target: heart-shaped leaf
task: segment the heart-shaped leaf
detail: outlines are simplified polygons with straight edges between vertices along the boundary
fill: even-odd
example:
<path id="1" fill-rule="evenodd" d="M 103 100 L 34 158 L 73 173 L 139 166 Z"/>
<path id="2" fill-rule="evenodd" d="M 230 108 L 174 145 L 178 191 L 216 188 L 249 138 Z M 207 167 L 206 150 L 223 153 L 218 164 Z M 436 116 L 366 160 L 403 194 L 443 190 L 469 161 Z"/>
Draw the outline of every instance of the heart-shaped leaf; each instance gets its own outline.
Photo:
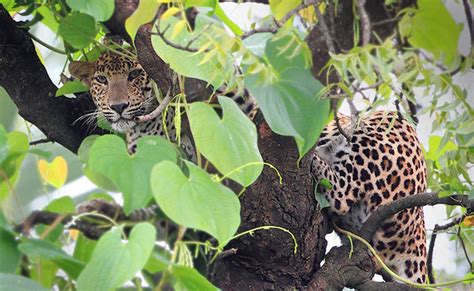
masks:
<path id="1" fill-rule="evenodd" d="M 209 174 L 195 165 L 189 162 L 185 162 L 190 175 L 186 177 L 177 165 L 166 161 L 155 166 L 152 171 L 151 178 L 152 187 L 156 202 L 167 216 L 177 223 L 184 226 L 197 229 L 202 230 L 214 236 L 223 247 L 235 233 L 240 223 L 240 202 L 234 193 L 226 187 L 214 181 L 210 178 Z"/>
<path id="2" fill-rule="evenodd" d="M 130 17 L 126 19 L 125 23 L 125 27 L 127 32 L 133 41 L 138 30 L 140 26 L 146 23 L 151 21 L 156 14 L 157 10 L 161 4 L 160 1 L 140 1 L 137 8 Z"/>
<path id="3" fill-rule="evenodd" d="M 257 142 L 257 134 L 255 126 L 245 115 L 232 99 L 220 96 L 218 100 L 222 108 L 223 114 L 222 120 L 217 114 L 211 106 L 202 102 L 196 102 L 192 104 L 189 113 L 189 119 L 192 133 L 198 149 L 222 174 L 226 175 L 232 172 L 228 177 L 245 186 L 251 185 L 258 177 L 263 169 L 262 158 L 259 152 Z M 257 163 L 254 164 L 242 167 L 250 163 Z"/>
<path id="4" fill-rule="evenodd" d="M 18 249 L 32 259 L 44 258 L 53 262 L 64 271 L 75 279 L 80 273 L 84 267 L 83 263 L 65 253 L 65 252 L 52 243 L 44 240 L 31 239 L 27 241 L 22 243 L 18 247 Z"/>
<path id="5" fill-rule="evenodd" d="M 170 270 L 171 274 L 175 280 L 173 286 L 175 290 L 198 290 L 202 291 L 213 290 L 220 290 L 211 283 L 195 269 L 190 267 L 177 265 L 173 265 Z"/>
<path id="6" fill-rule="evenodd" d="M 155 228 L 149 223 L 140 223 L 133 228 L 127 242 L 122 241 L 121 233 L 121 228 L 114 228 L 101 237 L 95 248 L 90 261 L 80 275 L 77 281 L 77 290 L 81 291 L 98 290 L 110 290 L 118 288 L 131 279 L 144 267 L 148 260 L 154 247 L 156 232 Z"/>
<path id="7" fill-rule="evenodd" d="M 269 70 L 262 70 L 254 74 L 246 67 L 245 83 L 250 92 L 256 99 L 266 120 L 273 131 L 279 134 L 294 137 L 301 157 L 315 144 L 328 119 L 329 111 L 329 100 L 320 98 L 319 93 L 323 88 L 320 82 L 313 77 L 308 67 L 309 50 L 306 44 L 296 41 L 295 38 L 299 38 L 290 32 L 282 31 L 267 42 L 265 49 L 265 59 L 269 66 Z M 272 76 L 268 82 L 268 75 Z"/>
<path id="8" fill-rule="evenodd" d="M 98 175 L 105 177 L 110 180 L 123 195 L 124 199 L 124 210 L 127 214 L 136 209 L 145 207 L 153 196 L 150 185 L 150 175 L 152 167 L 160 162 L 167 160 L 176 163 L 178 155 L 177 151 L 173 144 L 160 137 L 154 136 L 147 136 L 138 140 L 136 153 L 133 155 L 129 155 L 126 149 L 125 142 L 119 137 L 115 135 L 105 135 L 95 139 L 93 143 L 90 147 L 87 154 L 82 154 L 87 157 L 87 167 L 88 171 L 84 173 L 93 180 Z"/>
<path id="9" fill-rule="evenodd" d="M 65 182 L 67 177 L 68 169 L 67 163 L 62 156 L 58 156 L 50 163 L 42 159 L 38 161 L 38 168 L 40 175 L 44 181 L 58 189 L 63 186 Z"/>
<path id="10" fill-rule="evenodd" d="M 72 46 L 77 49 L 82 49 L 88 46 L 95 38 L 97 32 L 95 23 L 95 19 L 91 16 L 87 14 L 81 13 L 71 14 L 62 19 L 59 25 L 58 30 L 58 34 L 68 43 Z"/>

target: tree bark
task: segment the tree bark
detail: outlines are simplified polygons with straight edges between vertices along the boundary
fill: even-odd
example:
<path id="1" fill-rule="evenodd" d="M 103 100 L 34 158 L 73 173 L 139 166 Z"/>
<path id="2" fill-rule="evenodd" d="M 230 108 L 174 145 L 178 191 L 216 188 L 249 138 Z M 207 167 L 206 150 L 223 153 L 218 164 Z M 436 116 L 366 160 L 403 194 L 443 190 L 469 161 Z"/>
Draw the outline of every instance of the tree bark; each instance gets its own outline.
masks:
<path id="1" fill-rule="evenodd" d="M 91 131 L 82 122 L 74 122 L 84 114 L 96 109 L 92 101 L 86 93 L 78 98 L 67 98 L 63 96 L 55 97 L 57 87 L 51 82 L 45 69 L 38 57 L 31 39 L 26 30 L 20 29 L 4 7 L 0 4 L 0 86 L 4 87 L 7 92 L 16 105 L 22 117 L 36 126 L 52 141 L 57 142 L 73 152 L 77 152 L 82 140 L 91 133 L 99 133 L 101 130 Z"/>

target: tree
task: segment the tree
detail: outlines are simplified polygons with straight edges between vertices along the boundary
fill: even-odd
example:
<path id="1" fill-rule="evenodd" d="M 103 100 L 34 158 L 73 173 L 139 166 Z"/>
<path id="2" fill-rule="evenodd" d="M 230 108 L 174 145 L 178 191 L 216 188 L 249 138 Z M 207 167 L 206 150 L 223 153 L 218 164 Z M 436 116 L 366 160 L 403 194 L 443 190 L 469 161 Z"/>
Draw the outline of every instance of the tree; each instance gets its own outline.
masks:
<path id="1" fill-rule="evenodd" d="M 139 270 L 158 290 L 171 283 L 175 288 L 212 289 L 211 283 L 223 289 L 254 289 L 281 288 L 340 289 L 345 286 L 365 290 L 415 288 L 400 283 L 371 281 L 376 268 L 363 241 L 370 241 L 375 230 L 385 219 L 403 209 L 418 206 L 440 204 L 461 206 L 462 216 L 454 218 L 451 226 L 459 229 L 461 242 L 467 236 L 474 204 L 472 182 L 467 169 L 472 165 L 474 113 L 465 93 L 452 77 L 472 69 L 472 54 L 463 57 L 458 51 L 460 28 L 441 1 L 323 1 L 270 1 L 272 16 L 263 23 L 244 31 L 224 13 L 217 1 L 128 1 L 90 1 L 58 0 L 39 5 L 33 1 L 8 1 L 0 6 L 0 40 L 0 83 L 18 107 L 20 115 L 43 131 L 49 140 L 60 144 L 79 155 L 86 165 L 84 172 L 100 187 L 122 191 L 125 205 L 97 204 L 98 213 L 74 214 L 74 202 L 64 198 L 43 211 L 35 212 L 14 230 L 27 233 L 32 227 L 44 240 L 36 240 L 24 235 L 19 242 L 14 239 L 17 234 L 8 223 L 1 223 L 2 244 L 14 250 L 8 262 L 12 266 L 7 273 L 15 273 L 21 255 L 20 273 L 24 277 L 35 278 L 48 288 L 54 283 L 62 289 L 118 288 L 131 279 L 137 286 L 142 283 L 134 276 Z M 207 82 L 217 88 L 224 83 L 241 89 L 244 85 L 256 99 L 261 111 L 254 120 L 258 135 L 258 151 L 230 153 L 208 141 L 195 140 L 201 153 L 216 167 L 214 177 L 204 171 L 204 164 L 188 165 L 188 175 L 208 189 L 203 189 L 187 180 L 177 164 L 178 157 L 167 140 L 152 137 L 154 147 L 142 142 L 133 160 L 126 154 L 124 142 L 116 136 L 87 137 L 91 133 L 84 124 L 74 122 L 94 107 L 86 94 L 77 94 L 78 98 L 52 97 L 85 91 L 77 82 L 68 81 L 59 90 L 51 83 L 31 40 L 47 45 L 25 29 L 39 21 L 50 27 L 64 42 L 64 49 L 50 48 L 67 54 L 70 59 L 93 58 L 102 50 L 118 50 L 99 41 L 107 30 L 134 44 L 137 58 L 162 92 L 171 92 L 176 108 L 186 108 L 191 129 L 183 119 L 183 130 L 191 131 L 196 140 L 199 133 L 197 123 L 212 126 L 217 114 L 205 103 Z M 426 89 L 434 95 L 421 113 L 436 115 L 435 126 L 443 131 L 443 137 L 432 136 L 426 155 L 430 171 L 430 192 L 401 199 L 388 206 L 379 208 L 367 221 L 357 237 L 351 234 L 353 245 L 338 247 L 325 256 L 326 242 L 324 236 L 332 227 L 321 207 L 325 201 L 315 199 L 314 186 L 310 175 L 308 154 L 325 126 L 344 100 L 350 104 L 352 117 L 395 99 L 399 113 L 414 122 L 418 119 L 414 88 Z M 19 166 L 29 147 L 26 135 L 0 130 L 0 199 L 10 193 L 19 173 Z M 197 193 L 210 189 L 217 194 L 203 203 L 163 185 L 162 180 L 174 185 L 193 187 Z M 82 233 L 76 243 L 73 257 L 60 249 L 65 242 L 58 238 L 65 228 L 79 229 Z M 140 223 L 143 213 L 136 210 L 147 205 L 153 194 L 160 207 L 149 209 L 166 227 L 153 228 L 150 223 Z M 50 281 L 39 280 L 33 263 L 40 261 L 42 268 L 62 269 L 66 275 Z M 219 100 L 224 115 L 235 119 L 248 132 L 253 129 L 231 104 Z M 117 170 L 119 165 L 127 165 L 119 171 L 140 171 L 145 174 L 135 181 L 123 180 Z M 474 39 L 470 2 L 463 1 L 471 38 Z M 157 229 L 159 239 L 165 239 L 175 252 L 153 246 Z M 15 22 L 10 15 L 19 12 L 33 17 L 26 23 Z M 20 280 L 18 276 L 1 274 L 0 284 Z M 439 98 L 452 91 L 456 99 L 448 105 Z M 362 97 L 369 105 L 355 109 L 354 100 Z M 228 211 L 204 210 L 208 204 L 218 205 Z M 179 83 L 187 86 L 176 86 L 173 71 L 179 74 Z M 33 287 L 34 282 L 21 278 L 21 284 Z M 236 74 L 235 63 L 241 63 L 241 74 Z M 242 161 L 234 157 L 250 156 L 255 159 Z M 291 25 L 294 21 L 301 24 L 299 31 Z M 256 141 L 246 135 L 244 140 L 251 144 Z M 375 98 L 365 94 L 371 90 L 376 91 Z M 237 193 L 244 191 L 238 200 L 230 189 Z M 206 9 L 198 14 L 195 5 Z M 128 238 L 127 244 L 121 244 L 121 237 Z M 194 232 L 185 227 L 197 229 L 206 233 Z M 224 128 L 230 136 L 234 128 Z M 198 254 L 193 263 L 192 251 Z M 470 282 L 472 274 L 462 280 Z"/>

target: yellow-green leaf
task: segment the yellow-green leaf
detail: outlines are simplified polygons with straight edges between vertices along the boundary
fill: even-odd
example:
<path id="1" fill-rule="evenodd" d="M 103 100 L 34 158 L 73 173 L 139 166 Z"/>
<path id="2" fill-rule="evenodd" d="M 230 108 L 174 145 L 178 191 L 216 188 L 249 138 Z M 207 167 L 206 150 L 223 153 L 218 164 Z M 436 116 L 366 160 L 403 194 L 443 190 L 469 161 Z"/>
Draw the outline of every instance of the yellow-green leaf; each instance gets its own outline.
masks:
<path id="1" fill-rule="evenodd" d="M 298 6 L 303 1 L 299 0 L 270 0 L 270 6 L 271 10 L 275 17 L 275 19 L 280 20 L 290 11 Z"/>
<path id="2" fill-rule="evenodd" d="M 55 188 L 59 188 L 64 185 L 67 177 L 68 169 L 67 163 L 62 156 L 58 156 L 50 163 L 42 159 L 38 161 L 38 169 L 41 176 L 44 181 L 49 184 L 55 187 Z"/>
<path id="3" fill-rule="evenodd" d="M 165 1 L 153 1 L 147 0 L 149 1 L 140 1 L 137 9 L 125 22 L 125 27 L 127 32 L 134 41 L 135 36 L 140 26 L 151 21 L 156 14 L 158 8 L 159 8 L 160 3 Z"/>
<path id="4" fill-rule="evenodd" d="M 161 19 L 164 20 L 165 20 L 170 17 L 173 16 L 180 11 L 180 9 L 176 7 L 170 7 L 167 11 L 162 14 Z"/>
<path id="5" fill-rule="evenodd" d="M 172 36 L 171 34 L 171 39 L 174 39 L 179 33 L 183 31 L 183 30 L 186 26 L 186 20 L 183 19 L 183 20 L 178 21 L 175 25 L 173 31 Z"/>

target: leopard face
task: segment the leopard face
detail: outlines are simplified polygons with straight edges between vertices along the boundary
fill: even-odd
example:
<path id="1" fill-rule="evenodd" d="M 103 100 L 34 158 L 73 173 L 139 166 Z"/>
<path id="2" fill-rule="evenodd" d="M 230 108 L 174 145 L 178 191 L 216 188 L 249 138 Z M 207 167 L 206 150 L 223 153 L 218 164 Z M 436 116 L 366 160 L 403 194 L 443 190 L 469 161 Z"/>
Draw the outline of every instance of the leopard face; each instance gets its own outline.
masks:
<path id="1" fill-rule="evenodd" d="M 71 74 L 90 86 L 90 92 L 98 111 L 110 124 L 113 130 L 120 132 L 125 132 L 130 130 L 137 125 L 135 118 L 150 112 L 153 108 L 155 99 L 152 93 L 151 83 L 150 78 L 138 62 L 114 53 L 104 53 L 94 62 L 73 62 L 69 67 Z"/>

